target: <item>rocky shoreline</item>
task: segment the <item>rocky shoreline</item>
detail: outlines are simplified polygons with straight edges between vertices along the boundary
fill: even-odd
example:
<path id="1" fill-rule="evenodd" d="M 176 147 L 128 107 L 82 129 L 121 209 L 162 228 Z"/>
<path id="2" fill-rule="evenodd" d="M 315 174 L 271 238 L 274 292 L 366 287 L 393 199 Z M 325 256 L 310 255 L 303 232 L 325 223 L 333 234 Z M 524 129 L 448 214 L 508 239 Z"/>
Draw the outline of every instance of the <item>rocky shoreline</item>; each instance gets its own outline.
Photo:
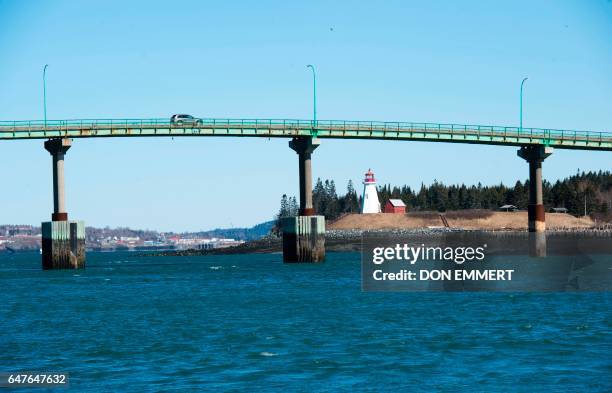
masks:
<path id="1" fill-rule="evenodd" d="M 517 230 L 497 230 L 493 231 L 469 230 L 458 228 L 439 228 L 434 228 L 379 229 L 367 231 L 358 229 L 332 230 L 326 231 L 326 251 L 331 252 L 352 251 L 359 252 L 363 233 L 367 232 L 370 234 L 394 237 L 412 236 L 423 237 L 433 237 L 451 233 L 485 233 L 503 236 L 526 236 L 528 232 Z M 205 250 L 190 249 L 186 250 L 177 250 L 147 253 L 148 256 L 184 256 L 219 255 L 269 253 L 277 253 L 282 252 L 282 238 L 269 235 L 260 239 L 244 243 L 240 245 L 230 247 Z M 607 226 L 602 228 L 556 229 L 548 230 L 546 235 L 581 234 L 592 236 L 612 236 L 612 228 Z"/>

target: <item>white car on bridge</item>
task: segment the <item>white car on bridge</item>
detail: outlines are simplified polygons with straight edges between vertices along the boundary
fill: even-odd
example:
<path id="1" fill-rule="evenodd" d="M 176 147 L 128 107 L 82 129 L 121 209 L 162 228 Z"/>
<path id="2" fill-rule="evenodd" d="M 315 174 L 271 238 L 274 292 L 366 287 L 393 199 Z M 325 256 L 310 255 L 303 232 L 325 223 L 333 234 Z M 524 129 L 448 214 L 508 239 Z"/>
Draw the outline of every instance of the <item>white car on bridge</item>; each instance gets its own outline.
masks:
<path id="1" fill-rule="evenodd" d="M 188 125 L 201 126 L 203 122 L 202 123 L 202 119 L 196 118 L 190 115 L 186 114 L 173 114 L 170 119 L 170 123 L 173 125 L 179 126 Z"/>

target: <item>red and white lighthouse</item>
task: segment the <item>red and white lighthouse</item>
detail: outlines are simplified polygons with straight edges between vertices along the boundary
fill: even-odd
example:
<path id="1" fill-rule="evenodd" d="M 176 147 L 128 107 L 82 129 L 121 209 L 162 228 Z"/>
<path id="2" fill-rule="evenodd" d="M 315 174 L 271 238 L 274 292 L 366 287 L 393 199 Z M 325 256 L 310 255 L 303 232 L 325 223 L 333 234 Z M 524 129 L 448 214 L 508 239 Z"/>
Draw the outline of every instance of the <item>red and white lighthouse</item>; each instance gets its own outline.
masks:
<path id="1" fill-rule="evenodd" d="M 370 168 L 366 174 L 363 182 L 364 186 L 362 200 L 362 207 L 361 214 L 381 213 L 381 208 L 377 193 L 376 182 L 374 174 Z"/>

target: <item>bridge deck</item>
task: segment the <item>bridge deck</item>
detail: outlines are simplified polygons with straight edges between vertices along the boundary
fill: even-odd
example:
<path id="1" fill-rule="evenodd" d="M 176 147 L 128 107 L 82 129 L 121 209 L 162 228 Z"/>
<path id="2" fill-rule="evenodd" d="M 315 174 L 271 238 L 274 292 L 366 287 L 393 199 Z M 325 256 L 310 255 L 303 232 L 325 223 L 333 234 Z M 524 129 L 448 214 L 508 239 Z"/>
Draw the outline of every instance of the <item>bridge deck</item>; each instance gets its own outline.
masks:
<path id="1" fill-rule="evenodd" d="M 316 126 L 308 120 L 262 119 L 202 119 L 201 124 L 180 126 L 171 124 L 168 119 L 86 119 L 82 120 L 56 120 L 42 121 L 0 121 L 0 140 L 25 139 L 44 139 L 58 137 L 80 138 L 99 137 L 176 136 L 223 136 L 246 137 L 287 137 L 316 135 L 321 138 L 402 140 L 487 144 L 517 146 L 531 144 L 540 144 L 557 148 L 599 150 L 612 150 L 612 133 L 604 132 L 527 128 L 493 126 L 426 123 L 327 120 L 317 121 Z"/>

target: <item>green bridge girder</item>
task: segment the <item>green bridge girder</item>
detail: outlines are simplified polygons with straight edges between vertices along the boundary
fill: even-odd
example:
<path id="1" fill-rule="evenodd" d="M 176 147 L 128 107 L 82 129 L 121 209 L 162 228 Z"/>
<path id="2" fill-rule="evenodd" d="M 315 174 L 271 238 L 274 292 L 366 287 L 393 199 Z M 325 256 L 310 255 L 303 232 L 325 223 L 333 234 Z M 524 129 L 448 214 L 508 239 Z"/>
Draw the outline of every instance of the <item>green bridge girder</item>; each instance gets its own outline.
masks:
<path id="1" fill-rule="evenodd" d="M 612 133 L 604 132 L 512 127 L 476 125 L 400 122 L 324 120 L 319 120 L 315 123 L 311 120 L 275 119 L 201 119 L 198 125 L 174 125 L 167 119 L 93 119 L 33 121 L 0 121 L 0 140 L 35 139 L 43 139 L 63 137 L 76 138 L 117 137 L 190 136 L 274 137 L 281 137 L 316 136 L 320 138 L 393 140 L 405 140 L 519 146 L 534 144 L 564 149 L 578 149 L 612 151 Z"/>

